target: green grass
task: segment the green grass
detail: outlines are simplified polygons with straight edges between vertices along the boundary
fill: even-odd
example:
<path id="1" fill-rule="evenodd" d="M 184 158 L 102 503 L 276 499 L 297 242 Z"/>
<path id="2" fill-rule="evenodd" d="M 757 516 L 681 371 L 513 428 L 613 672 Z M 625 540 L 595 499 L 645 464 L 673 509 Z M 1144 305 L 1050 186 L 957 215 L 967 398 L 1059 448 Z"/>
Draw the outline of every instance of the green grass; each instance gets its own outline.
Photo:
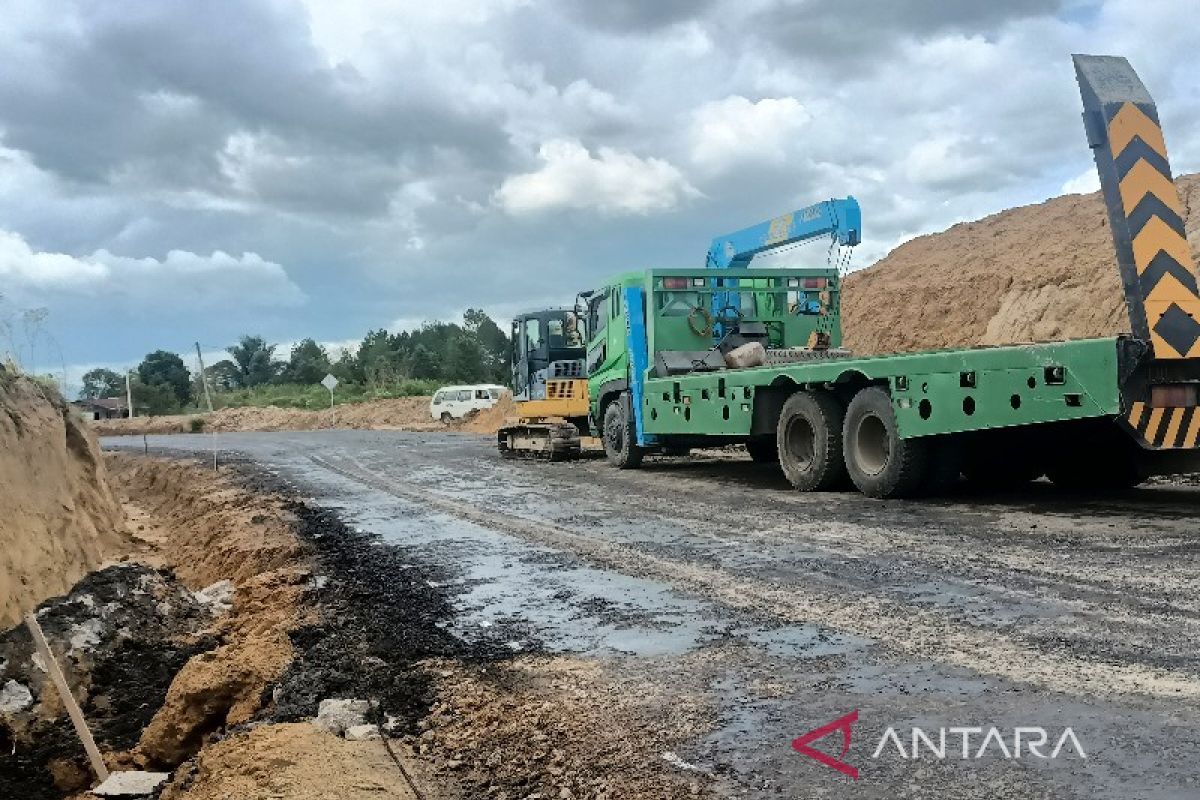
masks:
<path id="1" fill-rule="evenodd" d="M 213 392 L 213 404 L 215 408 L 240 407 L 275 407 L 319 410 L 329 407 L 329 392 L 321 385 L 278 384 L 228 391 Z M 357 403 L 390 398 L 431 395 L 442 385 L 439 381 L 410 379 L 391 385 L 374 389 L 358 384 L 342 384 L 335 389 L 334 396 L 338 404 Z M 185 414 L 208 410 L 202 396 L 194 408 L 185 409 Z"/>

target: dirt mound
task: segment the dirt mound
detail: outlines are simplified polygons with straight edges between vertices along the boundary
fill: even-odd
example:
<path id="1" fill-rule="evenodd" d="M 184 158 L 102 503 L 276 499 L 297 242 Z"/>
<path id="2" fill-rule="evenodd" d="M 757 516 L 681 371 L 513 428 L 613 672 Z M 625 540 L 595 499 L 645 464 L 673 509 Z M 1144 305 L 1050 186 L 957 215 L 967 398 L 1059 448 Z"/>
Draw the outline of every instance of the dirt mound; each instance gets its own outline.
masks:
<path id="1" fill-rule="evenodd" d="M 515 416 L 515 403 L 510 392 L 504 392 L 498 402 L 490 408 L 481 410 L 467 419 L 461 426 L 462 430 L 477 433 L 494 433 L 503 425 L 506 417 Z"/>
<path id="2" fill-rule="evenodd" d="M 1059 197 L 1034 206 L 1012 209 L 903 244 L 874 265 L 845 279 L 843 317 L 846 345 L 859 354 L 1107 336 L 1130 330 L 1104 205 L 1098 193 Z M 1192 250 L 1200 253 L 1200 174 L 1177 179 Z"/>
<path id="3" fill-rule="evenodd" d="M 95 439 L 57 393 L 0 365 L 0 576 L 0 629 L 16 623 L 21 615 L 46 598 L 64 593 L 85 573 L 125 546 L 121 510 L 107 487 L 100 452 Z"/>
<path id="4" fill-rule="evenodd" d="M 429 397 L 415 396 L 342 405 L 317 411 L 271 407 L 242 407 L 221 409 L 211 414 L 176 415 L 100 421 L 91 424 L 97 435 L 161 434 L 208 432 L 308 430 L 335 428 L 429 430 L 440 427 L 429 415 Z"/>
<path id="5" fill-rule="evenodd" d="M 277 797 L 292 800 L 325 800 L 330 797 L 345 800 L 373 800 L 377 798 L 413 798 L 401 774 L 377 741 L 349 742 L 320 731 L 308 723 L 292 723 L 259 728 L 227 739 L 205 750 L 197 760 L 185 789 L 170 787 L 163 795 L 163 800 L 227 800 L 231 798 Z"/>
<path id="6" fill-rule="evenodd" d="M 400 430 L 421 431 L 445 429 L 445 425 L 429 416 L 429 397 L 415 396 L 350 404 L 317 411 L 270 407 L 245 407 L 221 409 L 211 414 L 174 415 L 93 422 L 91 426 L 97 435 L 152 435 L 199 432 L 314 430 L 335 428 L 369 430 Z M 514 403 L 510 394 L 506 392 L 495 406 L 473 415 L 464 421 L 452 423 L 448 429 L 480 433 L 493 433 L 501 427 L 505 418 L 514 414 Z"/>

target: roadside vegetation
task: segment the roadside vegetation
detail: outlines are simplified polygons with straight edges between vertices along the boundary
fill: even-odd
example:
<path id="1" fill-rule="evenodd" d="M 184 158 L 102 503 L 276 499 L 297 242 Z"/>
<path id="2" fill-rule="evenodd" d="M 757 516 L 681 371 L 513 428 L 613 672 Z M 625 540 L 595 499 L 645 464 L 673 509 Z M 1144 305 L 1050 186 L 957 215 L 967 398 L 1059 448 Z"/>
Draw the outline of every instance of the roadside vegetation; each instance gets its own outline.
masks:
<path id="1" fill-rule="evenodd" d="M 338 403 L 352 403 L 380 399 L 432 394 L 440 385 L 455 383 L 507 383 L 510 364 L 509 339 L 496 323 L 481 310 L 469 309 L 461 322 L 431 322 L 414 331 L 390 332 L 384 329 L 369 331 L 358 345 L 333 353 L 311 338 L 303 339 L 285 352 L 261 336 L 245 335 L 226 350 L 228 357 L 205 367 L 204 374 L 214 408 L 245 407 L 325 408 L 329 403 L 329 392 L 320 382 L 331 373 L 339 382 L 334 394 Z M 207 410 L 204 385 L 198 370 L 192 370 L 181 355 L 161 349 L 148 354 L 132 373 L 131 387 L 138 414 L 173 414 Z M 126 391 L 125 375 L 100 367 L 83 375 L 80 399 L 122 398 Z"/>

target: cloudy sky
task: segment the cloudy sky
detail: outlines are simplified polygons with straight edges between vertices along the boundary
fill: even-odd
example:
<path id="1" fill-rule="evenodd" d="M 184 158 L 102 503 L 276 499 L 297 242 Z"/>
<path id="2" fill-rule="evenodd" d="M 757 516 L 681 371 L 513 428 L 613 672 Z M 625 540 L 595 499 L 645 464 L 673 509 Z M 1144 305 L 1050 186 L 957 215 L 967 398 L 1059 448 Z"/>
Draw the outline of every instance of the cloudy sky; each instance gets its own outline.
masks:
<path id="1" fill-rule="evenodd" d="M 1095 186 L 1069 53 L 1126 54 L 1158 100 L 1177 172 L 1200 170 L 1200 35 L 1194 0 L 864 0 L 837 4 L 820 0 L 233 0 L 136 3 L 0 0 L 0 289 L 9 319 L 18 309 L 47 308 L 39 336 L 24 340 L 24 359 L 46 370 L 134 362 L 152 348 L 218 350 L 246 331 L 284 342 L 310 335 L 328 343 L 358 338 L 368 327 L 407 327 L 478 305 L 501 319 L 524 307 L 565 302 L 609 273 L 644 266 L 697 266 L 711 237 L 823 198 L 854 194 L 863 205 L 865 238 L 853 266 L 864 267 L 906 238 L 1009 207 Z"/>

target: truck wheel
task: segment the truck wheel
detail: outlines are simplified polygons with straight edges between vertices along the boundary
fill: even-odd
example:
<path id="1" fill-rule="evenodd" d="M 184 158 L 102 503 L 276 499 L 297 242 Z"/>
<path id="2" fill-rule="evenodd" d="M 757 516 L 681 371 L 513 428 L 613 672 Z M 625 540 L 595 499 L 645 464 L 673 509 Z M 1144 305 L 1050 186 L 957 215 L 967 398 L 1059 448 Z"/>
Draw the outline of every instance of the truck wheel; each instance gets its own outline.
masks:
<path id="1" fill-rule="evenodd" d="M 636 443 L 636 429 L 628 394 L 622 394 L 608 405 L 604 414 L 603 441 L 606 457 L 609 463 L 620 469 L 632 469 L 640 466 L 645 450 Z"/>
<path id="2" fill-rule="evenodd" d="M 777 445 L 777 439 L 763 438 L 752 438 L 746 442 L 746 449 L 752 460 L 757 463 L 775 463 L 779 461 L 779 453 Z"/>
<path id="3" fill-rule="evenodd" d="M 877 498 L 894 498 L 911 496 L 921 488 L 928 470 L 928 443 L 920 439 L 904 439 L 900 437 L 890 395 L 879 387 L 870 387 L 860 391 L 852 400 L 846 412 L 843 432 L 846 467 L 852 480 L 863 494 Z"/>
<path id="4" fill-rule="evenodd" d="M 827 393 L 801 391 L 793 394 L 786 400 L 781 410 L 777 428 L 776 447 L 782 471 L 792 486 L 801 491 L 826 491 L 834 488 L 846 477 L 842 449 L 843 410 L 835 398 Z"/>
<path id="5" fill-rule="evenodd" d="M 452 421 L 452 415 L 448 412 L 442 412 L 440 417 L 440 421 L 444 424 L 449 425 Z"/>

